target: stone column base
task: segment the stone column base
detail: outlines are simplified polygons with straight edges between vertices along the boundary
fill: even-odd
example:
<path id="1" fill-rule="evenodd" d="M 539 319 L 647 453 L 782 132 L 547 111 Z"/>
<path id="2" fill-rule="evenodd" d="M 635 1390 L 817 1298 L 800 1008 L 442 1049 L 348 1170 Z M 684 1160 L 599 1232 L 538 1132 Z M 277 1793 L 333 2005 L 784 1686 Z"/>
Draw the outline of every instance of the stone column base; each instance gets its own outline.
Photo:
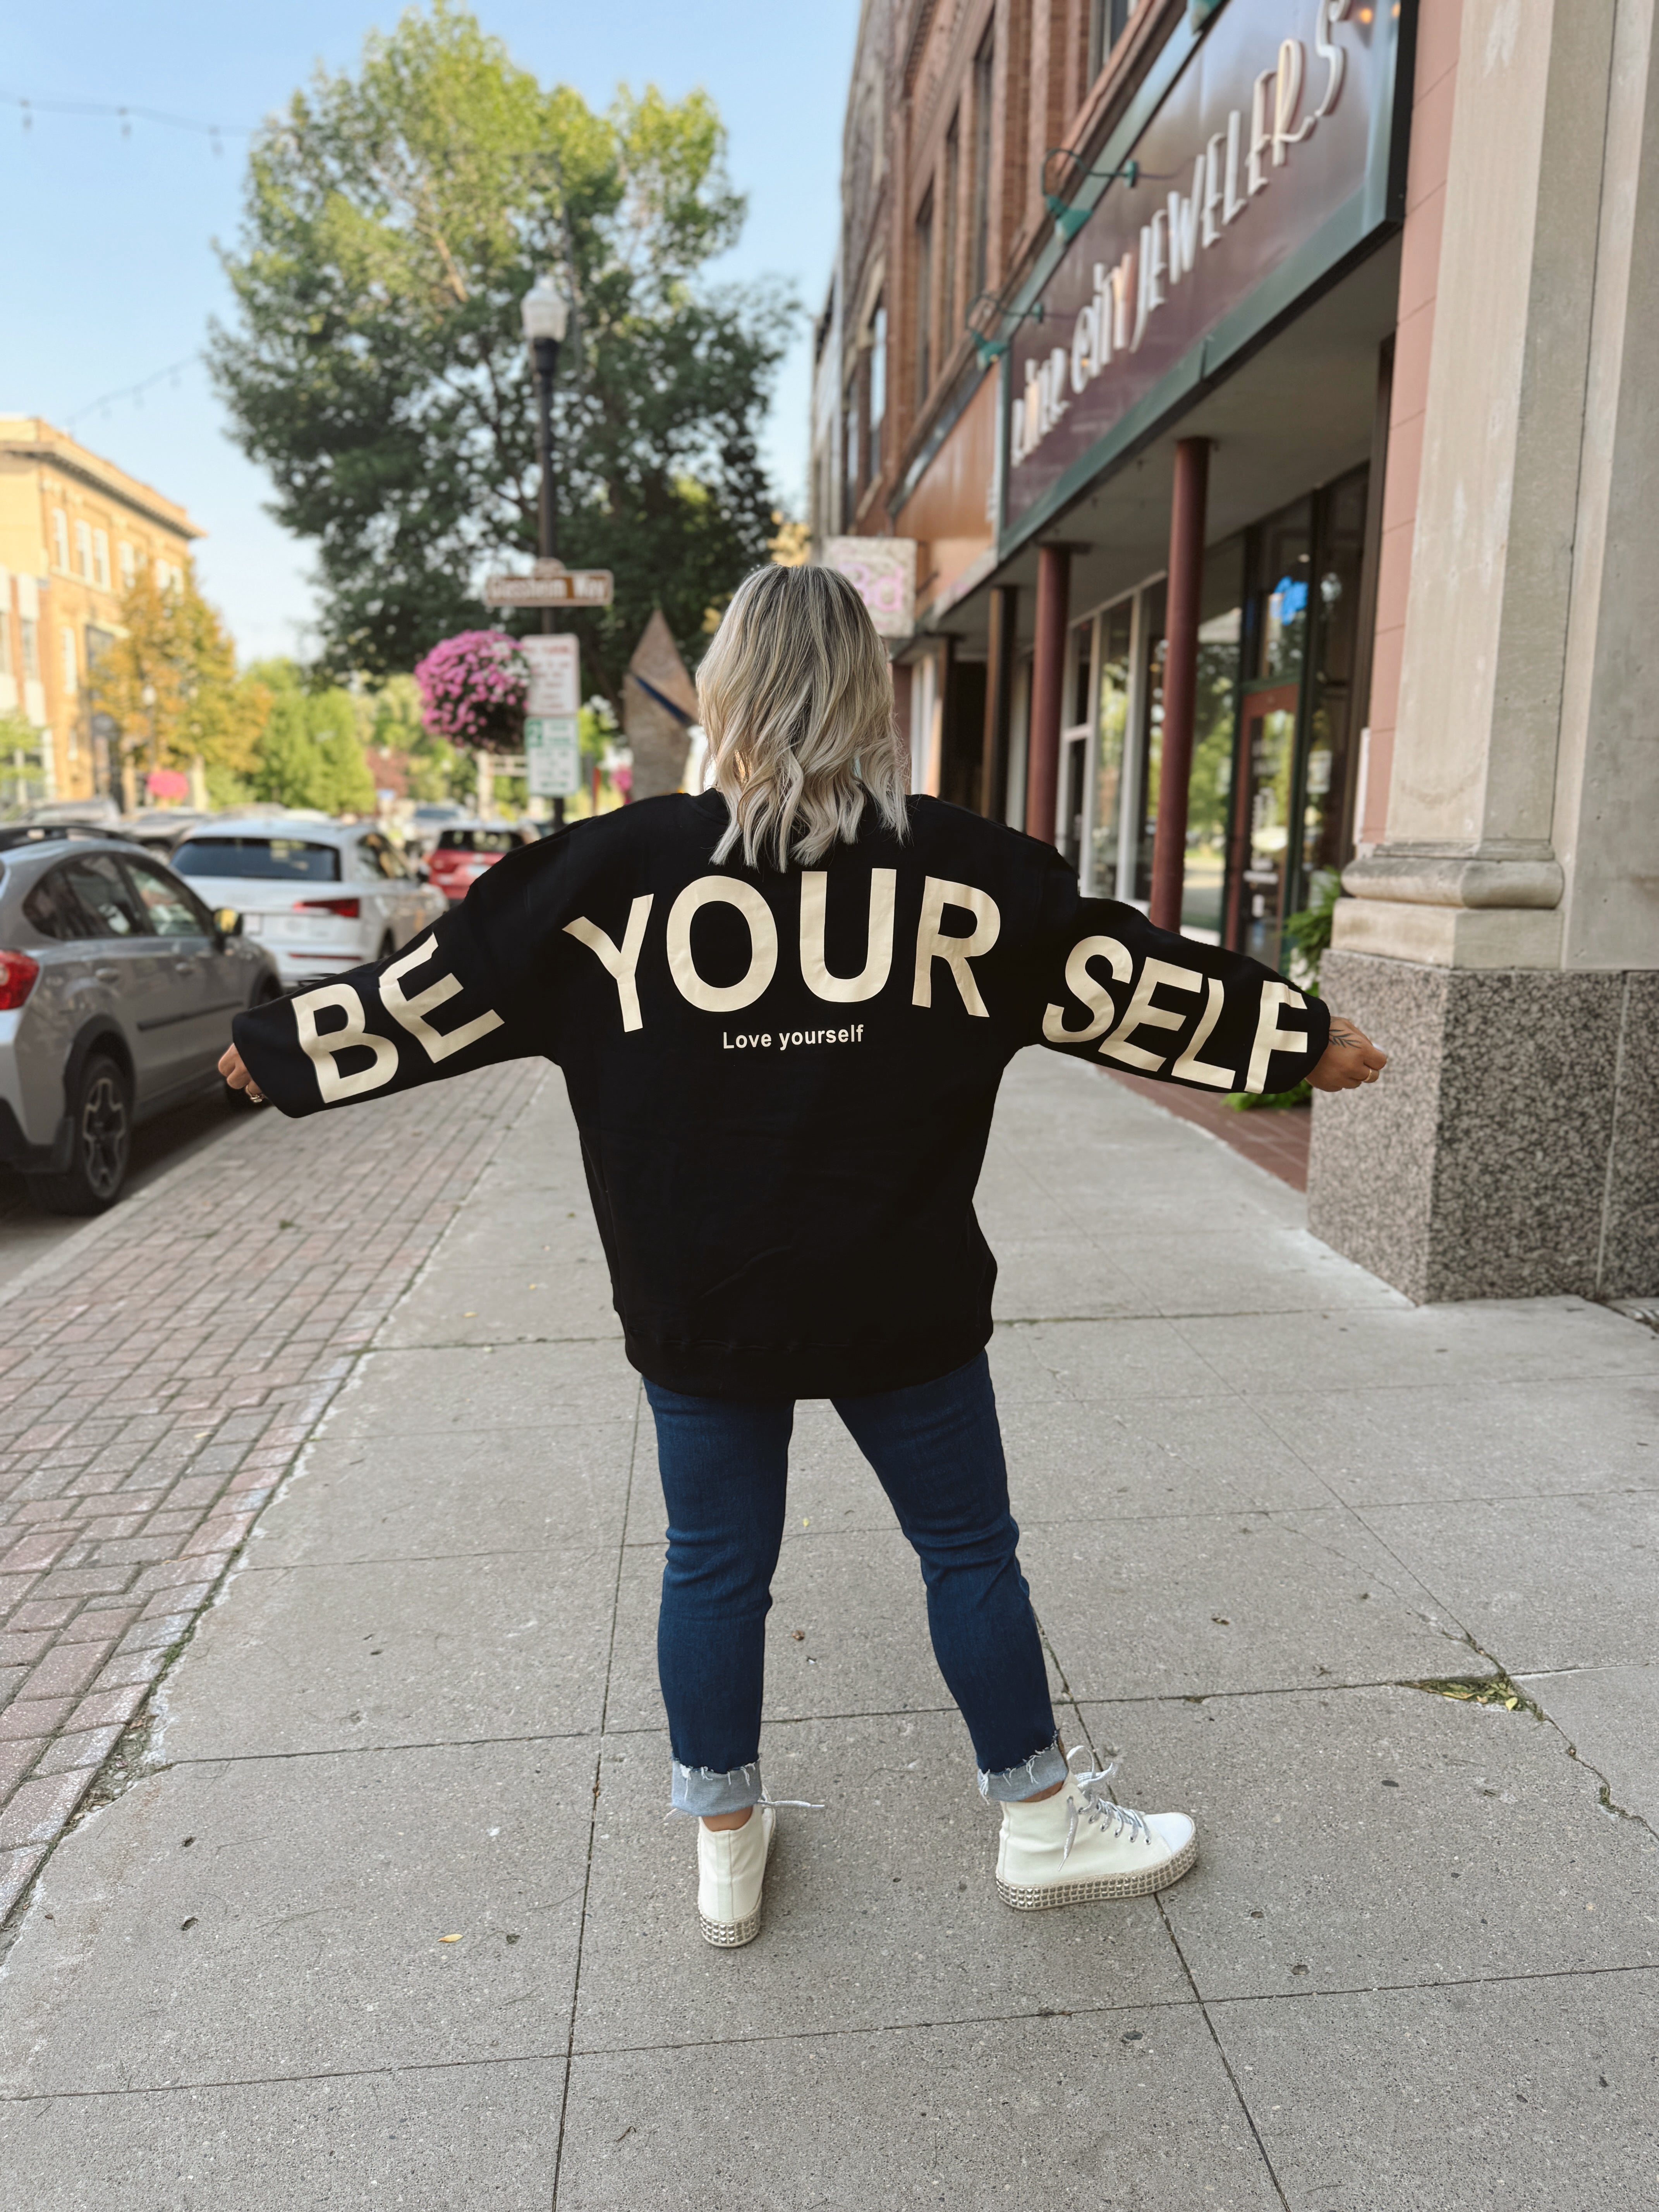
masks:
<path id="1" fill-rule="evenodd" d="M 1606 1299 L 1659 1294 L 1659 973 L 1456 969 L 1334 950 L 1322 962 L 1321 994 L 1394 1056 L 1379 1085 L 1315 1100 L 1309 1182 L 1309 1223 L 1315 1234 L 1418 1302 L 1568 1294 Z"/>

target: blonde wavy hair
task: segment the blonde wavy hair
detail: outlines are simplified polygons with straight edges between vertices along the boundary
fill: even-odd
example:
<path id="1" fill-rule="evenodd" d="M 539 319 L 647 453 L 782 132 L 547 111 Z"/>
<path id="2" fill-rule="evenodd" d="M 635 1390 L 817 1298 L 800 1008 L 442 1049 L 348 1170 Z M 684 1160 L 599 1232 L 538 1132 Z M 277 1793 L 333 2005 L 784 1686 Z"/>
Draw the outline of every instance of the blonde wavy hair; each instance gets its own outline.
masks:
<path id="1" fill-rule="evenodd" d="M 896 727 L 891 675 L 887 654 L 858 593 L 846 577 L 819 565 L 757 568 L 738 587 L 697 672 L 696 685 L 708 750 L 708 782 L 725 798 L 731 819 L 712 857 L 718 864 L 740 845 L 747 866 L 813 866 L 841 840 L 854 842 L 866 804 L 898 839 L 908 836 L 905 801 L 908 763 Z"/>

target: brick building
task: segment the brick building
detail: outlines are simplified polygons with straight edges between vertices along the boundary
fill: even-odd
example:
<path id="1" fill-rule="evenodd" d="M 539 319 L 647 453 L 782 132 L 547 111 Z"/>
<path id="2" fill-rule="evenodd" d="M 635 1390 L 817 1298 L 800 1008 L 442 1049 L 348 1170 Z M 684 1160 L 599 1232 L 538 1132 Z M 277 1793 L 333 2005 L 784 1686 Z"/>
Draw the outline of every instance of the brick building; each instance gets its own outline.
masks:
<path id="1" fill-rule="evenodd" d="M 88 677 L 101 649 L 118 632 L 121 595 L 140 568 L 152 563 L 163 586 L 183 574 L 192 541 L 202 534 L 181 507 L 38 417 L 0 415 L 0 714 L 19 714 L 37 734 L 38 767 L 31 781 L 44 798 L 70 799 L 112 794 L 107 742 L 89 703 Z M 0 761 L 0 788 L 7 785 L 8 761 Z"/>
<path id="2" fill-rule="evenodd" d="M 1655 0 L 868 0 L 847 110 L 842 232 L 815 386 L 812 522 L 820 555 L 863 578 L 914 577 L 890 635 L 915 784 L 1054 840 L 1090 892 L 1134 901 L 1168 925 L 1285 961 L 1286 918 L 1342 885 L 1326 974 L 1358 1018 L 1387 1018 L 1405 1067 L 1370 1114 L 1365 1152 L 1348 1101 L 1316 1109 L 1310 1203 L 1322 1234 L 1418 1296 L 1659 1290 L 1659 1063 L 1646 1066 L 1659 987 L 1659 751 L 1646 733 L 1659 595 L 1633 510 L 1659 455 L 1641 348 L 1659 290 Z M 1470 1040 L 1505 1006 L 1525 1029 L 1498 1086 Z M 1571 1073 L 1546 1038 L 1561 1024 L 1598 1041 Z"/>

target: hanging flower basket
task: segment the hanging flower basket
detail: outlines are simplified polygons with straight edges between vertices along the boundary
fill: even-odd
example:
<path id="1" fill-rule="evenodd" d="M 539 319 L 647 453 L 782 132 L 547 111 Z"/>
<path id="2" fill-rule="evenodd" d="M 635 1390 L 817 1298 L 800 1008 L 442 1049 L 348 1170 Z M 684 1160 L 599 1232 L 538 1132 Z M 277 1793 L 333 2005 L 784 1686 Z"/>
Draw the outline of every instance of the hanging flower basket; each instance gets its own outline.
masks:
<path id="1" fill-rule="evenodd" d="M 469 631 L 443 641 L 419 662 L 412 672 L 422 696 L 425 725 L 458 747 L 509 755 L 522 751 L 529 670 L 514 641 L 502 631 Z"/>

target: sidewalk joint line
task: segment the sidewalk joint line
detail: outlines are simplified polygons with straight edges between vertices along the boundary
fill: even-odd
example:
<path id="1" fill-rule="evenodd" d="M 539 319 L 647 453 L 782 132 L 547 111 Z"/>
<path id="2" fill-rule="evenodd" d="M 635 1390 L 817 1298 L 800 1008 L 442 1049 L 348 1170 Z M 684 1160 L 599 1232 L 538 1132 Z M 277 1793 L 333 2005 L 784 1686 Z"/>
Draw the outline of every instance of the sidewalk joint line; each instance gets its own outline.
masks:
<path id="1" fill-rule="evenodd" d="M 597 1741 L 600 1734 L 597 1728 L 533 1734 L 451 1739 L 428 1739 L 397 1743 L 300 1747 L 289 1749 L 185 1754 L 168 1759 L 167 1771 L 196 1766 L 217 1766 L 308 1759 L 381 1756 L 398 1753 L 453 1749 L 489 1749 L 499 1746 L 529 1745 Z"/>
<path id="2" fill-rule="evenodd" d="M 1212 2044 L 1255 2142 L 1263 2166 L 1285 2211 L 1290 2212 L 1289 2201 L 1230 2057 L 1223 2045 L 1165 1905 L 1164 1895 L 1154 1893 L 1153 1900 L 1167 1936 L 1195 1998 Z"/>
<path id="3" fill-rule="evenodd" d="M 580 1904 L 563 2072 L 550 2203 L 552 2212 L 556 2212 L 568 2110 L 568 2099 L 579 2014 L 587 1909 L 597 1831 L 598 1805 L 603 1785 L 605 1731 L 614 1662 L 628 1522 L 637 1462 L 644 1387 L 635 1382 L 633 1439 L 617 1549 L 617 1563 L 612 1589 L 611 1630 L 601 1698 L 599 1739 L 594 1761 L 586 1851 Z"/>
<path id="4" fill-rule="evenodd" d="M 1450 1990 L 1659 1973 L 1659 1966 L 1638 1960 L 1626 1964 L 1417 1982 L 1370 1984 L 1328 1989 L 1139 1999 L 1109 2004 L 891 2022 L 876 2022 L 720 2038 L 702 2037 L 667 2043 L 588 2046 L 569 2053 L 572 2063 L 583 2060 L 691 2050 L 716 2050 L 1024 2024 L 1050 2018 L 1097 2019 L 1127 2014 L 1201 2012 L 1207 2006 L 1221 2007 L 1434 1992 Z M 195 2079 L 179 2082 L 91 2087 L 58 2087 L 17 2093 L 0 2091 L 0 2107 L 68 2099 L 126 2098 L 427 2073 L 475 2070 L 496 2066 L 560 2063 L 558 2051 L 537 2051 L 498 2057 L 386 2062 L 380 2064 L 325 2069 L 302 2073 Z"/>

